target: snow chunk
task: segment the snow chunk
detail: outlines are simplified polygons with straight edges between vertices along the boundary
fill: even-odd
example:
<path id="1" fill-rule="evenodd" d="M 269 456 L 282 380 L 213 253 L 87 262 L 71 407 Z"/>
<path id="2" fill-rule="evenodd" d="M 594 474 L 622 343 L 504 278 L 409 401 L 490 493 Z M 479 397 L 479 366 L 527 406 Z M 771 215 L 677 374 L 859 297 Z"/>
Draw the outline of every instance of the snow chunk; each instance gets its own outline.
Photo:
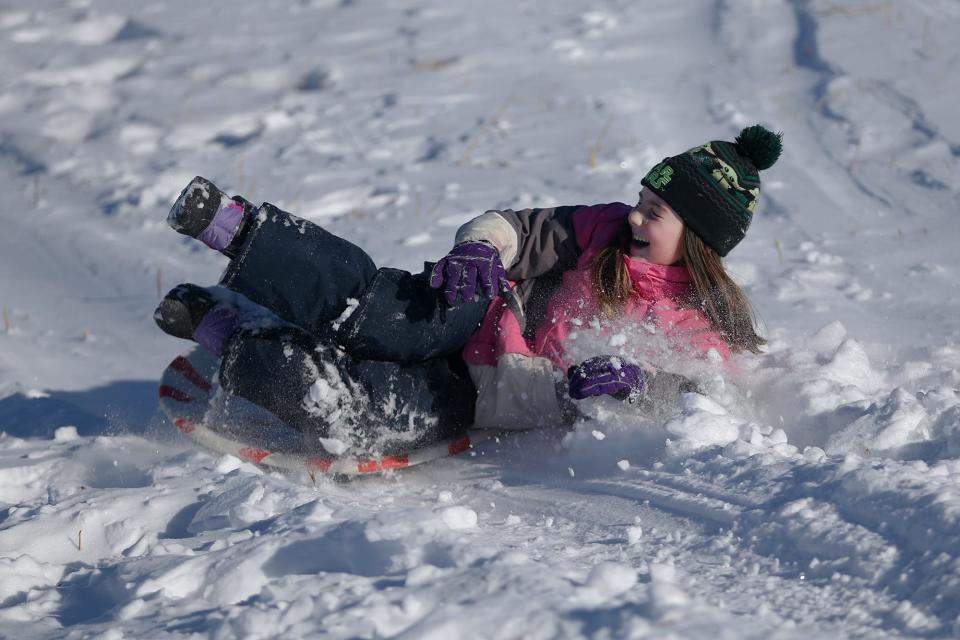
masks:
<path id="1" fill-rule="evenodd" d="M 359 300 L 354 298 L 347 298 L 345 307 L 338 318 L 334 320 L 331 324 L 333 331 L 338 331 L 342 324 L 348 319 L 349 319 L 359 306 Z"/>
<path id="2" fill-rule="evenodd" d="M 628 336 L 624 332 L 620 332 L 611 336 L 608 343 L 610 347 L 617 348 L 622 347 L 627 344 L 628 340 Z"/>
<path id="3" fill-rule="evenodd" d="M 305 522 L 312 523 L 327 522 L 331 520 L 334 511 L 320 499 L 317 499 L 300 507 L 298 510 L 303 516 Z"/>
<path id="4" fill-rule="evenodd" d="M 325 450 L 334 455 L 340 455 L 346 451 L 349 445 L 341 440 L 334 438 L 322 438 L 321 436 L 318 440 Z"/>
<path id="5" fill-rule="evenodd" d="M 835 353 L 846 336 L 846 329 L 840 321 L 836 320 L 825 325 L 816 332 L 808 339 L 808 346 L 823 355 L 828 355 Z"/>
<path id="6" fill-rule="evenodd" d="M 54 433 L 54 440 L 60 442 L 65 442 L 77 440 L 79 437 L 77 429 L 75 426 L 69 425 L 57 428 Z"/>
<path id="7" fill-rule="evenodd" d="M 457 530 L 469 529 L 476 527 L 478 520 L 477 512 L 467 507 L 461 506 L 452 506 L 441 510 L 441 516 L 444 522 L 450 529 Z"/>
<path id="8" fill-rule="evenodd" d="M 686 593 L 677 585 L 677 574 L 674 565 L 656 563 L 651 565 L 649 570 L 651 579 L 650 592 L 651 603 L 654 611 L 661 616 L 672 609 L 686 605 L 690 600 Z"/>
<path id="9" fill-rule="evenodd" d="M 677 576 L 675 566 L 670 564 L 656 563 L 650 565 L 649 570 L 651 581 L 656 582 L 674 582 Z"/>
<path id="10" fill-rule="evenodd" d="M 217 461 L 214 468 L 217 473 L 226 474 L 237 469 L 242 465 L 242 461 L 238 458 L 232 455 L 227 454 L 220 457 Z"/>
<path id="11" fill-rule="evenodd" d="M 694 450 L 710 446 L 730 444 L 739 438 L 742 426 L 747 426 L 743 420 L 728 415 L 722 406 L 700 394 L 686 394 L 679 400 L 684 413 L 667 421 L 665 425 L 666 431 L 679 441 L 675 444 L 681 451 Z"/>
<path id="12" fill-rule="evenodd" d="M 28 593 L 31 589 L 52 586 L 59 580 L 63 572 L 62 567 L 39 562 L 30 555 L 24 554 L 14 558 L 0 557 L 0 572 L 4 577 L 0 584 L 0 603 L 22 593 Z"/>
<path id="13" fill-rule="evenodd" d="M 936 632 L 940 627 L 939 621 L 911 604 L 909 600 L 904 600 L 893 610 L 893 617 L 900 622 L 902 626 L 906 629 L 917 632 Z"/>
<path id="14" fill-rule="evenodd" d="M 854 385 L 865 391 L 871 391 L 877 388 L 881 381 L 881 375 L 874 371 L 864 348 L 856 340 L 846 339 L 839 346 L 831 361 L 822 368 L 822 373 L 832 380 L 844 384 Z"/>
<path id="15" fill-rule="evenodd" d="M 881 404 L 875 404 L 870 407 L 868 412 L 837 433 L 832 435 L 827 443 L 826 451 L 831 454 L 857 453 L 863 455 L 873 452 L 893 449 L 915 442 L 921 442 L 929 439 L 929 431 L 921 424 L 927 416 L 926 411 L 914 397 L 901 388 L 895 388 Z"/>
<path id="16" fill-rule="evenodd" d="M 637 572 L 631 567 L 612 562 L 601 562 L 593 567 L 588 574 L 584 587 L 593 591 L 603 599 L 608 599 L 619 595 L 633 588 L 637 582 Z"/>
<path id="17" fill-rule="evenodd" d="M 284 495 L 274 489 L 268 492 L 262 481 L 256 476 L 239 476 L 226 490 L 204 503 L 196 513 L 187 527 L 188 532 L 195 534 L 229 527 L 234 529 L 241 528 L 274 515 L 278 507 L 283 506 Z"/>

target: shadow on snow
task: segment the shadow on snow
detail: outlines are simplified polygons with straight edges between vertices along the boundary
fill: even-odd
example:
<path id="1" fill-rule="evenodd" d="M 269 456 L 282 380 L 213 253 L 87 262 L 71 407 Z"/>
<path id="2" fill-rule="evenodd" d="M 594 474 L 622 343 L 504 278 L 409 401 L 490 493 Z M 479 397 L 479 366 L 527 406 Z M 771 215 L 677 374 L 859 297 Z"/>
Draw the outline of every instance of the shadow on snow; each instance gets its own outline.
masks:
<path id="1" fill-rule="evenodd" d="M 157 384 L 156 380 L 125 380 L 82 391 L 53 391 L 42 397 L 27 397 L 20 392 L 0 399 L 0 430 L 18 438 L 52 437 L 57 428 L 70 425 L 76 427 L 80 436 L 109 435 L 119 433 L 142 435 L 147 431 L 158 406 Z"/>

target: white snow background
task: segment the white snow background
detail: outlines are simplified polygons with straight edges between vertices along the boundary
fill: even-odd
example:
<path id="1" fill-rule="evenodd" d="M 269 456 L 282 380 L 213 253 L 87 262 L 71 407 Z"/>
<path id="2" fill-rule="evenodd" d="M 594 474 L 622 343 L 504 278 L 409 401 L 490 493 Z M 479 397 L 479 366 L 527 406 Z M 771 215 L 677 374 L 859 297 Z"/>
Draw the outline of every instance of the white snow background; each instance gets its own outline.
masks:
<path id="1" fill-rule="evenodd" d="M 945 637 L 960 635 L 960 223 L 958 219 L 960 4 L 951 0 L 848 1 L 716 0 L 709 2 L 485 0 L 120 1 L 0 0 L 0 637 L 668 638 Z M 585 403 L 596 418 L 562 440 L 528 433 L 405 472 L 343 484 L 265 474 L 247 463 L 199 450 L 156 415 L 158 375 L 187 344 L 159 333 L 150 315 L 163 293 L 179 282 L 215 283 L 225 259 L 166 227 L 165 214 L 178 192 L 195 173 L 256 201 L 268 200 L 365 246 L 380 265 L 414 269 L 446 253 L 458 224 L 489 208 L 635 200 L 642 172 L 661 158 L 711 139 L 729 139 L 756 121 L 785 132 L 785 155 L 765 174 L 761 212 L 728 263 L 760 311 L 771 342 L 765 355 L 744 360 L 747 393 L 717 380 L 707 400 L 688 395 L 673 414 L 655 420 L 632 417 L 611 400 Z"/>

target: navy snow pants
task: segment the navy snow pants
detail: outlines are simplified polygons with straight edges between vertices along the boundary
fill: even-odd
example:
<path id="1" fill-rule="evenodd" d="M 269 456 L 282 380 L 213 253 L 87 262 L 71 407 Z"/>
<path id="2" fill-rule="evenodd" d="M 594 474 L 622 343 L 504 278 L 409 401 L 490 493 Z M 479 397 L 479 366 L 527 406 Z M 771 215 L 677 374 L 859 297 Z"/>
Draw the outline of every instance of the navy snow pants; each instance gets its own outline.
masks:
<path id="1" fill-rule="evenodd" d="M 312 223 L 265 203 L 253 220 L 240 249 L 221 278 L 221 284 L 273 312 L 287 324 L 269 328 L 241 328 L 226 344 L 220 370 L 220 383 L 227 391 L 264 407 L 295 428 L 324 437 L 348 439 L 352 444 L 381 451 L 418 446 L 462 431 L 472 424 L 476 393 L 460 355 L 461 348 L 481 321 L 489 302 L 482 300 L 448 308 L 440 291 L 429 288 L 429 268 L 420 274 L 387 268 L 379 269 L 362 249 Z"/>

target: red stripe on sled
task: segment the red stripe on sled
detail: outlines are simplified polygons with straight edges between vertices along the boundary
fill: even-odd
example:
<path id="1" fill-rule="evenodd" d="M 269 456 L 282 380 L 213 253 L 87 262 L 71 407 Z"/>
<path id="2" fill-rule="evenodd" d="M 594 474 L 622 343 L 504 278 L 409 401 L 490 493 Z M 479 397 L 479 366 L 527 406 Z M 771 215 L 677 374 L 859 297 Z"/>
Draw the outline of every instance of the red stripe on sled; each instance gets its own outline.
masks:
<path id="1" fill-rule="evenodd" d="M 168 397 L 176 401 L 185 403 L 192 402 L 193 398 L 189 395 L 178 389 L 165 385 L 161 385 L 159 389 L 159 395 L 161 398 Z"/>
<path id="2" fill-rule="evenodd" d="M 195 424 L 190 419 L 180 418 L 176 419 L 174 423 L 176 427 L 185 433 L 192 433 L 195 429 Z"/>
<path id="3" fill-rule="evenodd" d="M 370 473 L 375 472 L 379 470 L 378 461 L 373 460 L 371 461 L 362 461 L 358 462 L 357 469 L 359 473 Z"/>
<path id="4" fill-rule="evenodd" d="M 326 458 L 309 458 L 305 460 L 306 467 L 311 471 L 318 471 L 322 473 L 328 472 L 334 461 L 334 459 Z"/>
<path id="5" fill-rule="evenodd" d="M 451 455 L 456 455 L 470 449 L 471 443 L 469 436 L 465 436 L 448 444 L 448 453 Z"/>
<path id="6" fill-rule="evenodd" d="M 248 447 L 240 449 L 238 453 L 240 457 L 252 462 L 258 464 L 265 458 L 271 454 L 271 452 L 266 450 Z"/>
<path id="7" fill-rule="evenodd" d="M 204 391 L 209 391 L 212 387 L 210 383 L 201 375 L 199 374 L 188 360 L 182 356 L 175 359 L 170 365 L 171 368 L 179 372 L 188 380 L 197 387 Z"/>
<path id="8" fill-rule="evenodd" d="M 382 458 L 380 462 L 383 469 L 397 469 L 409 466 L 409 457 L 405 455 L 394 457 L 390 456 Z"/>
<path id="9" fill-rule="evenodd" d="M 394 469 L 400 469 L 409 466 L 409 458 L 406 454 L 399 456 L 386 456 L 377 460 L 371 460 L 359 461 L 357 467 L 359 473 L 373 473 L 381 470 Z"/>

